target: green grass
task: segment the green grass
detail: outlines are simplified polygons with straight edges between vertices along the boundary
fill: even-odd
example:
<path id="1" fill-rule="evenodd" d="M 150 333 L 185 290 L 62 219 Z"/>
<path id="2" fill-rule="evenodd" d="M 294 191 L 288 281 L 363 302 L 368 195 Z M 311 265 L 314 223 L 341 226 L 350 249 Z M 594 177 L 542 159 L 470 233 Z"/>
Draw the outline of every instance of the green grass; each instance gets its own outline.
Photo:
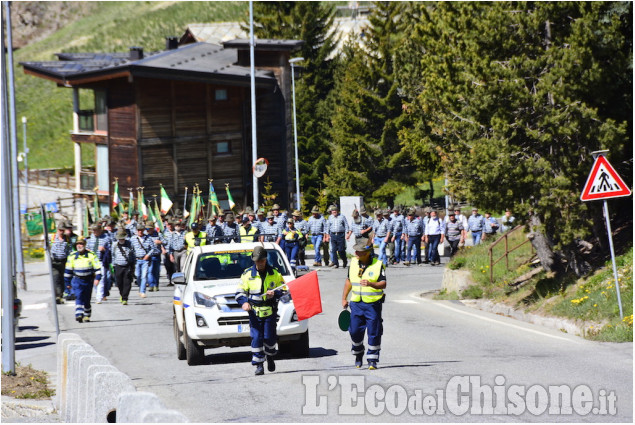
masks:
<path id="1" fill-rule="evenodd" d="M 583 321 L 590 323 L 585 330 L 585 337 L 593 340 L 615 342 L 633 341 L 633 247 L 616 259 L 624 319 L 620 318 L 612 266 L 610 259 L 592 275 L 579 279 L 572 273 L 557 279 L 541 272 L 520 289 L 511 288 L 507 283 L 532 269 L 528 261 L 532 255 L 529 245 L 523 246 L 510 256 L 510 270 L 505 270 L 504 261 L 494 267 L 494 282 L 490 283 L 489 274 L 488 243 L 462 249 L 448 264 L 449 269 L 469 269 L 476 284 L 461 292 L 461 298 L 486 298 L 498 302 L 502 302 L 537 313 Z M 510 238 L 510 247 L 524 239 L 525 235 L 521 233 Z M 436 299 L 449 299 L 450 294 L 439 294 Z M 498 254 L 498 248 L 494 248 L 495 258 Z"/>
<path id="2" fill-rule="evenodd" d="M 617 294 L 611 261 L 606 262 L 605 266 L 587 279 L 579 282 L 561 294 L 561 299 L 550 308 L 551 312 L 560 316 L 593 322 L 602 323 L 602 327 L 595 327 L 588 329 L 588 336 L 593 339 L 605 341 L 632 341 L 633 335 L 633 252 L 632 247 L 627 253 L 616 258 L 616 263 L 618 271 L 618 281 L 624 318 L 620 320 Z"/>
<path id="3" fill-rule="evenodd" d="M 142 46 L 146 52 L 164 49 L 166 36 L 181 36 L 189 23 L 200 23 L 244 20 L 248 12 L 248 2 L 188 2 L 95 2 L 85 9 L 86 15 L 69 24 L 45 39 L 16 51 L 14 55 L 17 133 L 19 148 L 21 152 L 23 136 L 21 117 L 26 115 L 29 152 L 29 168 L 48 168 L 69 167 L 73 165 L 73 149 L 69 134 L 72 127 L 72 89 L 58 87 L 50 81 L 24 74 L 23 68 L 17 64 L 22 61 L 43 61 L 56 60 L 55 53 L 64 52 L 125 52 L 132 46 Z M 83 149 L 83 165 L 95 165 L 94 149 Z"/>

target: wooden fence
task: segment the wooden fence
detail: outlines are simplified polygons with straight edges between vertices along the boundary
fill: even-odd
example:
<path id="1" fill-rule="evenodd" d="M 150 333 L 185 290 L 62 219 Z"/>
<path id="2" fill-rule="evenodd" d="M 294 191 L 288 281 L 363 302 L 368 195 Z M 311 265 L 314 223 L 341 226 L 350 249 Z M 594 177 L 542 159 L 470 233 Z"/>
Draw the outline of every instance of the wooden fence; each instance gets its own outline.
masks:
<path id="1" fill-rule="evenodd" d="M 531 246 L 529 238 L 517 245 L 510 248 L 508 238 L 523 230 L 524 226 L 517 226 L 504 234 L 493 243 L 490 246 L 488 250 L 490 267 L 489 265 L 490 275 L 490 282 L 493 282 L 494 280 L 493 274 L 494 266 L 504 258 L 506 263 L 507 270 L 509 270 L 509 254 L 524 245 L 528 243 L 530 244 L 532 255 L 534 251 L 532 244 Z M 505 249 L 503 255 L 496 259 L 493 258 L 493 250 L 499 243 L 504 243 Z"/>

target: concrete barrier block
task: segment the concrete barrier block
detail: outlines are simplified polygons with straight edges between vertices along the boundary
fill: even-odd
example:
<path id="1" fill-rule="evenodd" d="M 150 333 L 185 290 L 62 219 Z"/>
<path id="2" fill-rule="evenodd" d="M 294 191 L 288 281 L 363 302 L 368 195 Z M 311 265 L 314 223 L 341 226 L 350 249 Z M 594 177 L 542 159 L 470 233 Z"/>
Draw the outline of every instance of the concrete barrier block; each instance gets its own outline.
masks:
<path id="1" fill-rule="evenodd" d="M 116 411 L 118 398 L 121 393 L 128 392 L 135 392 L 136 390 L 130 378 L 122 372 L 96 372 L 93 376 L 94 381 L 93 386 L 93 395 L 92 397 L 95 401 L 95 407 L 93 410 L 93 418 L 88 418 L 87 422 L 98 423 L 106 423 L 109 412 Z"/>
<path id="2" fill-rule="evenodd" d="M 109 372 L 113 373 L 120 372 L 117 368 L 111 365 L 90 365 L 87 370 L 87 379 L 84 386 L 84 391 L 86 398 L 86 404 L 84 407 L 84 418 L 82 422 L 89 422 L 93 420 L 96 403 L 96 398 L 100 397 L 101 393 L 99 388 L 95 388 L 95 375 L 98 373 Z"/>
<path id="3" fill-rule="evenodd" d="M 96 354 L 93 348 L 89 345 L 82 341 L 75 341 L 68 344 L 66 367 L 67 368 L 65 384 L 66 388 L 65 397 L 65 401 L 62 407 L 62 417 L 65 422 L 69 422 L 71 418 L 71 411 L 76 408 L 78 387 L 78 370 L 77 370 L 79 359 L 81 355 Z"/>
<path id="4" fill-rule="evenodd" d="M 117 405 L 117 423 L 188 423 L 189 421 L 184 415 L 177 411 L 166 409 L 164 405 L 155 394 L 147 392 L 137 392 L 133 393 L 122 393 L 119 397 Z"/>
<path id="5" fill-rule="evenodd" d="M 109 366 L 116 371 L 118 370 L 112 366 L 111 366 L 107 359 L 100 355 L 96 354 L 94 355 L 88 355 L 80 358 L 78 367 L 79 371 L 78 388 L 79 386 L 77 408 L 75 411 L 76 415 L 71 414 L 71 418 L 76 419 L 72 422 L 77 422 L 82 423 L 87 421 L 87 411 L 90 401 L 88 391 L 82 389 L 87 388 L 89 374 L 94 373 L 94 368 L 90 367 L 95 365 L 104 366 Z"/>
<path id="6" fill-rule="evenodd" d="M 57 342 L 57 366 L 56 395 L 54 399 L 54 403 L 59 412 L 61 411 L 66 399 L 66 389 L 67 367 L 67 350 L 70 343 L 79 341 L 83 342 L 79 336 L 79 335 L 72 333 L 60 333 Z"/>

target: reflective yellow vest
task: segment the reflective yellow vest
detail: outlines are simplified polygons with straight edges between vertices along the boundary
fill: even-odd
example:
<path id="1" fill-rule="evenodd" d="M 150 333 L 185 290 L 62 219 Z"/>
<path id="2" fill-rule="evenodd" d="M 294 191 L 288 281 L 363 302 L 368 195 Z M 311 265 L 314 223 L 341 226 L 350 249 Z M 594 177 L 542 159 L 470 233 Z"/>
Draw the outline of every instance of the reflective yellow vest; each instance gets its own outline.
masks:
<path id="1" fill-rule="evenodd" d="M 282 233 L 285 235 L 285 240 L 288 241 L 292 241 L 290 242 L 296 241 L 302 237 L 302 233 L 299 230 L 296 229 L 292 230 L 286 230 Z"/>
<path id="2" fill-rule="evenodd" d="M 64 277 L 68 279 L 72 278 L 74 276 L 82 278 L 87 278 L 99 275 L 102 267 L 102 264 L 95 254 L 91 251 L 85 251 L 84 255 L 77 252 L 72 253 L 68 256 L 66 264 Z"/>
<path id="3" fill-rule="evenodd" d="M 244 226 L 241 226 L 240 229 L 241 243 L 252 242 L 254 242 L 254 236 L 258 229 L 256 228 L 252 225 L 247 232 Z"/>
<path id="4" fill-rule="evenodd" d="M 244 271 L 241 277 L 241 281 L 236 293 L 235 298 L 246 297 L 249 301 L 254 311 L 258 317 L 267 317 L 273 314 L 272 300 L 266 300 L 266 292 L 279 286 L 285 283 L 281 274 L 271 266 L 267 265 L 267 273 L 263 284 L 259 274 L 254 265 Z"/>
<path id="5" fill-rule="evenodd" d="M 206 245 L 206 236 L 207 236 L 205 232 L 199 231 L 198 237 L 193 235 L 195 234 L 191 231 L 186 234 L 185 239 L 185 243 L 187 246 L 187 252 L 188 252 L 196 245 L 195 241 L 199 238 L 201 239 L 199 245 L 200 246 Z"/>
<path id="6" fill-rule="evenodd" d="M 383 289 L 378 289 L 368 286 L 361 286 L 360 282 L 364 279 L 368 280 L 370 282 L 377 282 L 381 274 L 383 263 L 374 257 L 370 265 L 366 267 L 366 268 L 360 278 L 359 274 L 360 270 L 359 261 L 357 258 L 353 258 L 349 269 L 349 280 L 352 286 L 351 293 L 351 301 L 356 302 L 360 301 L 367 303 L 372 303 L 378 301 L 382 298 L 384 292 Z"/>

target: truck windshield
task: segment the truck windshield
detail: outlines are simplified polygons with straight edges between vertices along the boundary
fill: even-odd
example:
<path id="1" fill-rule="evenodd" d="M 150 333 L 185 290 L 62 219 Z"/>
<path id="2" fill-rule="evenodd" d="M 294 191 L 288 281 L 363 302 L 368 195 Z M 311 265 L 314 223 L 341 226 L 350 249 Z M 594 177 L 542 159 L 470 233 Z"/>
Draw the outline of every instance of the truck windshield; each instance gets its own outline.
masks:
<path id="1" fill-rule="evenodd" d="M 245 270 L 253 265 L 251 257 L 252 251 L 239 250 L 241 251 L 226 251 L 210 253 L 203 253 L 198 257 L 195 270 L 194 280 L 206 280 L 229 279 L 239 278 Z M 275 250 L 267 250 L 267 262 L 276 269 L 281 275 L 285 276 L 289 274 L 284 260 L 279 252 Z"/>

